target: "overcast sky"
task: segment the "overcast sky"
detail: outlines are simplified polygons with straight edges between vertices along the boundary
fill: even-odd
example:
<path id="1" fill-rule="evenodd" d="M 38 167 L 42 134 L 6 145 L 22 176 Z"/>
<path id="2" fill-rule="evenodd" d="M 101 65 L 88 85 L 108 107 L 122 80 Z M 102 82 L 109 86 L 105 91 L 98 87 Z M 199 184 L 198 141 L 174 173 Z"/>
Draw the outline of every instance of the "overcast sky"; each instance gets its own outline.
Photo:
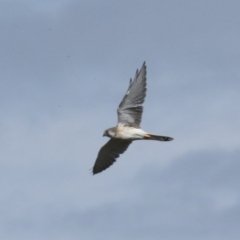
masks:
<path id="1" fill-rule="evenodd" d="M 1 0 L 0 5 L 0 213 L 0 240 L 63 240 L 67 239 L 110 240 L 238 240 L 240 236 L 240 32 L 240 0 L 168 1 L 92 1 L 48 0 L 44 1 L 24 0 Z M 98 152 L 108 139 L 102 137 L 103 131 L 117 124 L 116 110 L 128 86 L 129 80 L 146 60 L 148 88 L 141 127 L 152 133 L 175 137 L 173 142 L 141 141 L 133 143 L 114 165 L 102 173 L 92 176 L 91 171 Z"/>

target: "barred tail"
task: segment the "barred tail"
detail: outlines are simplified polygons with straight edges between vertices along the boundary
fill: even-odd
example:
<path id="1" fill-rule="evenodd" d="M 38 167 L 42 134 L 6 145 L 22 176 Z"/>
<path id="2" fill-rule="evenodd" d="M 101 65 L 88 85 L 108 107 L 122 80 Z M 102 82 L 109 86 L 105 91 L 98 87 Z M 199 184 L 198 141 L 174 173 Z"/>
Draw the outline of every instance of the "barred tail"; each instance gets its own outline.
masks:
<path id="1" fill-rule="evenodd" d="M 166 136 L 162 136 L 150 134 L 145 134 L 144 139 L 152 140 L 163 141 L 172 141 L 173 139 L 173 138 Z"/>

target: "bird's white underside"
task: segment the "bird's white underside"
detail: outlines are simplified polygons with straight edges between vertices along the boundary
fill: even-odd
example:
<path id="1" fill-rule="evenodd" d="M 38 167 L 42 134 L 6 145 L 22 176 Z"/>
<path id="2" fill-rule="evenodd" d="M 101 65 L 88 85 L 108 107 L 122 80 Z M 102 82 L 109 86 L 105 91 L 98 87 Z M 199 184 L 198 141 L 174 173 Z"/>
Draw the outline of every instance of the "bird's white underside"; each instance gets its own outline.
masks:
<path id="1" fill-rule="evenodd" d="M 143 139 L 145 134 L 147 134 L 146 132 L 139 128 L 129 127 L 125 126 L 123 127 L 119 126 L 118 125 L 116 134 L 115 138 L 134 140 L 135 139 Z"/>

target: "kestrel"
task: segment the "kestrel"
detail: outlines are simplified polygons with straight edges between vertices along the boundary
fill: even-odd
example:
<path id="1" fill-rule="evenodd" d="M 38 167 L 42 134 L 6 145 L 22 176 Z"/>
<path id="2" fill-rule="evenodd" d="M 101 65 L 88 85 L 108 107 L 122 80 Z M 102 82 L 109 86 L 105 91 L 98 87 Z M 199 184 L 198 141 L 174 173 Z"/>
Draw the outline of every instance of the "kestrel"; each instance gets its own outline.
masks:
<path id="1" fill-rule="evenodd" d="M 130 83 L 127 91 L 119 106 L 117 111 L 118 115 L 118 122 L 117 126 L 108 129 L 104 131 L 103 136 L 107 136 L 111 139 L 101 148 L 99 152 L 92 171 L 94 175 L 104 170 L 111 166 L 121 154 L 125 152 L 131 143 L 135 140 L 148 140 L 169 141 L 173 140 L 173 138 L 165 136 L 154 135 L 146 132 L 141 129 L 140 126 L 143 110 L 143 104 L 146 94 L 146 66 L 144 61 L 140 71 L 137 69 L 134 80 L 130 79 Z"/>

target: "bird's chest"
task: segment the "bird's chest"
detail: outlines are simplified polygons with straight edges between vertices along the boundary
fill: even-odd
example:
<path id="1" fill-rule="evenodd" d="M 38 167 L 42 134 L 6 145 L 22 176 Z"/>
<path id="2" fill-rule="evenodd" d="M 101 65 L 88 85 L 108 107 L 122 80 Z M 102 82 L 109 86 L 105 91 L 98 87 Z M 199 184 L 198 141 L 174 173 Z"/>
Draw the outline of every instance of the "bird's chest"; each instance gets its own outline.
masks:
<path id="1" fill-rule="evenodd" d="M 141 139 L 144 132 L 140 129 L 135 128 L 131 127 L 121 127 L 117 129 L 116 136 L 114 137 L 121 139 L 130 139 L 132 140 L 137 139 Z"/>

